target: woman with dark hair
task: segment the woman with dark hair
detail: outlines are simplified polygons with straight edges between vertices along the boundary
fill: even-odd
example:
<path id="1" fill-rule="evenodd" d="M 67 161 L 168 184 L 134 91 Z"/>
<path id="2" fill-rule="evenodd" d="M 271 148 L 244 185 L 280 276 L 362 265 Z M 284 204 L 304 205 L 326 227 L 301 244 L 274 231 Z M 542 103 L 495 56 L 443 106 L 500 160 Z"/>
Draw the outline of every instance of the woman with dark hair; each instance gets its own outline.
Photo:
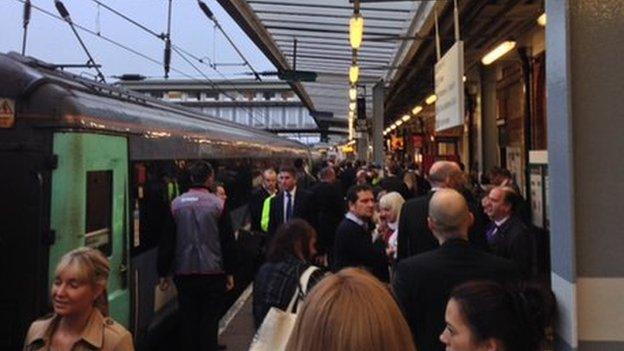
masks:
<path id="1" fill-rule="evenodd" d="M 554 296 L 538 288 L 531 287 L 515 290 L 507 290 L 497 283 L 489 282 L 468 282 L 457 287 L 452 291 L 446 310 L 445 317 L 447 326 L 440 336 L 440 340 L 445 344 L 448 351 L 541 351 L 545 338 L 545 329 L 551 321 L 554 311 Z"/>
<path id="2" fill-rule="evenodd" d="M 316 254 L 316 246 L 317 235 L 313 227 L 304 220 L 294 219 L 280 226 L 269 245 L 266 257 L 266 262 L 260 268 L 255 278 L 253 288 L 253 309 L 254 321 L 256 328 L 260 326 L 270 308 L 274 307 L 284 310 L 298 287 L 300 277 L 306 269 L 310 267 Z M 325 275 L 320 269 L 313 272 L 308 283 L 307 292 Z"/>

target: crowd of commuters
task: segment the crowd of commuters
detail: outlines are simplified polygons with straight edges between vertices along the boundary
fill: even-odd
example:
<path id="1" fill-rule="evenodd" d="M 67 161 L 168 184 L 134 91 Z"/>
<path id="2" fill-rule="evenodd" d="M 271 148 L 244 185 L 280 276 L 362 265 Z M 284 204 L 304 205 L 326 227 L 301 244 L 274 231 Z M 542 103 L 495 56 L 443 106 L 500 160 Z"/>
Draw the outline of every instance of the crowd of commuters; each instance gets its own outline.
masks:
<path id="1" fill-rule="evenodd" d="M 490 173 L 490 181 L 472 184 L 456 162 L 437 161 L 423 174 L 391 161 L 384 169 L 359 162 L 324 162 L 313 173 L 301 159 L 291 165 L 265 168 L 257 172 L 256 187 L 246 195 L 248 214 L 245 229 L 262 238 L 256 277 L 253 283 L 253 314 L 255 327 L 260 328 L 270 308 L 285 309 L 294 293 L 299 292 L 298 315 L 287 350 L 511 350 L 539 351 L 544 343 L 544 332 L 553 314 L 553 298 L 537 280 L 536 234 L 531 225 L 528 207 L 509 171 L 497 168 Z M 230 217 L 227 172 L 221 169 L 221 181 L 215 181 L 215 171 L 208 162 L 195 162 L 189 165 L 184 193 L 172 187 L 170 224 L 162 237 L 158 252 L 158 270 L 162 290 L 172 283 L 177 287 L 182 350 L 223 350 L 217 339 L 218 320 L 223 310 L 223 295 L 235 285 L 232 273 L 236 264 L 235 236 Z M 133 350 L 131 334 L 106 316 L 106 282 L 109 270 L 106 258 L 98 250 L 82 248 L 69 253 L 60 261 L 52 289 L 54 316 L 32 324 L 25 343 L 25 350 L 69 350 L 82 343 L 95 350 Z M 314 266 L 306 287 L 300 287 L 300 276 Z"/>
<path id="2" fill-rule="evenodd" d="M 310 264 L 322 268 L 312 284 L 316 285 L 304 300 L 287 350 L 321 349 L 408 350 L 539 350 L 544 340 L 544 331 L 552 314 L 549 293 L 529 303 L 530 296 L 518 291 L 534 284 L 537 290 L 546 288 L 538 285 L 535 247 L 536 237 L 526 216 L 527 205 L 510 173 L 503 169 L 492 169 L 490 182 L 473 185 L 457 162 L 439 161 L 432 164 L 425 176 L 391 162 L 384 170 L 361 163 L 325 164 L 320 170 L 316 184 L 307 179 L 305 187 L 297 183 L 303 178 L 297 170 L 286 167 L 279 170 L 280 195 L 291 191 L 295 199 L 302 191 L 309 204 L 300 205 L 296 213 L 284 196 L 270 200 L 270 228 L 289 227 L 289 218 L 305 219 L 318 232 L 317 257 L 293 255 L 300 266 L 294 276 L 276 273 L 270 278 L 265 271 L 276 264 L 270 249 L 254 285 L 259 291 L 254 296 L 254 306 L 283 308 L 297 287 L 297 276 Z M 269 303 L 264 290 L 280 281 L 282 294 L 279 302 Z M 274 236 L 268 231 L 269 240 L 284 240 L 282 235 Z M 487 305 L 480 303 L 478 295 L 493 302 Z M 350 323 L 340 321 L 339 315 L 348 316 Z M 294 246 L 307 248 L 308 240 Z M 387 295 L 373 293 L 377 286 Z M 358 301 L 359 296 L 368 296 L 367 301 Z M 256 315 L 256 327 L 263 322 Z M 406 338 L 405 325 L 410 332 Z"/>

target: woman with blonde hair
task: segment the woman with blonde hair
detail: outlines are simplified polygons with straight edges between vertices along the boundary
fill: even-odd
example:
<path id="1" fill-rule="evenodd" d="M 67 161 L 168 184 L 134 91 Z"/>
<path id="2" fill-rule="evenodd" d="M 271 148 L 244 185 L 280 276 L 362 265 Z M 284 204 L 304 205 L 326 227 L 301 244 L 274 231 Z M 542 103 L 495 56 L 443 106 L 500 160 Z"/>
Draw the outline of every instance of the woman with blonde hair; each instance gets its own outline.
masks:
<path id="1" fill-rule="evenodd" d="M 357 268 L 346 268 L 331 276 L 326 277 L 315 287 L 305 299 L 286 349 L 288 351 L 338 351 L 347 350 L 370 351 L 415 351 L 411 332 L 396 303 L 386 287 L 378 280 L 365 270 Z"/>
<path id="2" fill-rule="evenodd" d="M 396 259 L 399 218 L 402 206 L 405 202 L 404 198 L 397 192 L 390 192 L 381 197 L 379 201 L 379 217 L 380 221 L 377 230 L 383 237 L 387 245 L 387 253 L 391 258 Z"/>
<path id="3" fill-rule="evenodd" d="M 51 290 L 51 296 L 54 313 L 51 317 L 33 322 L 29 329 L 25 343 L 24 350 L 50 350 L 59 351 L 82 350 L 121 351 L 130 351 L 134 350 L 131 334 L 123 327 L 108 317 L 108 305 L 106 289 L 110 268 L 108 259 L 99 251 L 95 249 L 83 247 L 71 251 L 63 256 L 57 266 L 54 280 Z"/>

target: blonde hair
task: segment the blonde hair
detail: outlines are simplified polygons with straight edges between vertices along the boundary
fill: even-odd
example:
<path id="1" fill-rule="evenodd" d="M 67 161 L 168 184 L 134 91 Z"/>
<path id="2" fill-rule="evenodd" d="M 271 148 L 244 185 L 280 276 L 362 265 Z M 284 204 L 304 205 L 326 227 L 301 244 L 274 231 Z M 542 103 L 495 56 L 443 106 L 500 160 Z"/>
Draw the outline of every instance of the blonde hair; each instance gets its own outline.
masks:
<path id="1" fill-rule="evenodd" d="M 286 349 L 288 351 L 330 351 L 347 350 L 370 351 L 386 350 L 391 351 L 416 351 L 410 330 L 395 301 L 386 287 L 369 273 L 360 268 L 346 268 L 335 274 L 324 278 L 307 296 L 301 309 Z"/>
<path id="2" fill-rule="evenodd" d="M 56 268 L 55 275 L 58 276 L 61 272 L 70 267 L 74 268 L 78 275 L 79 279 L 94 286 L 101 286 L 103 289 L 101 294 L 97 298 L 94 303 L 94 307 L 98 309 L 104 316 L 108 316 L 107 282 L 110 271 L 110 265 L 108 259 L 99 250 L 86 247 L 82 247 L 73 250 L 65 254 L 61 259 Z"/>
<path id="3" fill-rule="evenodd" d="M 392 212 L 396 214 L 397 222 L 398 222 L 402 206 L 405 202 L 404 198 L 397 192 L 390 192 L 381 197 L 379 201 L 379 208 L 387 209 Z"/>

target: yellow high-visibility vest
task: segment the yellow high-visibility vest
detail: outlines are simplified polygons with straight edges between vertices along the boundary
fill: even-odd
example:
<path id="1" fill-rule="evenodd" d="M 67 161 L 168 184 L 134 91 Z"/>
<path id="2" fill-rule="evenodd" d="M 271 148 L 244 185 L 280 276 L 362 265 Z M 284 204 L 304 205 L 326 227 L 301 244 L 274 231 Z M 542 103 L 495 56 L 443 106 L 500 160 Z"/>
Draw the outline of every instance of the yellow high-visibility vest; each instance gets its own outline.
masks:
<path id="1" fill-rule="evenodd" d="M 263 203 L 260 226 L 262 231 L 267 232 L 268 232 L 270 216 L 271 203 L 271 199 L 276 196 L 273 194 L 266 198 Z"/>

